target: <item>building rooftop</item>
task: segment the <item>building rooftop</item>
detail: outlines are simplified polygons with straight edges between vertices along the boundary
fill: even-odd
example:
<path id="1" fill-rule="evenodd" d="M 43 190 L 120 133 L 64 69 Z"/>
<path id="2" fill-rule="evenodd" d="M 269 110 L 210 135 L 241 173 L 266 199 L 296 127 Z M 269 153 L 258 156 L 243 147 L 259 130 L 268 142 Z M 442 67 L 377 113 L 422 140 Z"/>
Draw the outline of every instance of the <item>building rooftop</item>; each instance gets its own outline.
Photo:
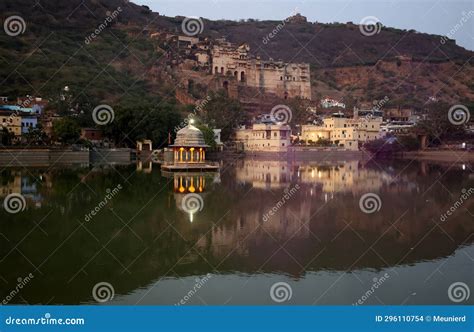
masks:
<path id="1" fill-rule="evenodd" d="M 203 134 L 200 130 L 192 125 L 190 124 L 178 131 L 174 144 L 171 146 L 182 147 L 208 147 L 205 142 Z"/>

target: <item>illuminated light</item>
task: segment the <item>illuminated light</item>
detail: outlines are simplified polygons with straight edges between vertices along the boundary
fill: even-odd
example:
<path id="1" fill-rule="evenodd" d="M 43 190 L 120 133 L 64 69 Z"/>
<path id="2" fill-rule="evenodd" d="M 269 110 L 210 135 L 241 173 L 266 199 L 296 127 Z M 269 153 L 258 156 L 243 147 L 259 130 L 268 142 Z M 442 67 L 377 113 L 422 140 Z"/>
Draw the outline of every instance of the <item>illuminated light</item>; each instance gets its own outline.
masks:
<path id="1" fill-rule="evenodd" d="M 465 170 L 466 169 L 466 165 L 464 164 L 462 164 L 462 170 Z"/>
<path id="2" fill-rule="evenodd" d="M 195 120 L 194 119 L 190 119 L 189 123 L 192 124 L 196 123 L 195 122 Z"/>

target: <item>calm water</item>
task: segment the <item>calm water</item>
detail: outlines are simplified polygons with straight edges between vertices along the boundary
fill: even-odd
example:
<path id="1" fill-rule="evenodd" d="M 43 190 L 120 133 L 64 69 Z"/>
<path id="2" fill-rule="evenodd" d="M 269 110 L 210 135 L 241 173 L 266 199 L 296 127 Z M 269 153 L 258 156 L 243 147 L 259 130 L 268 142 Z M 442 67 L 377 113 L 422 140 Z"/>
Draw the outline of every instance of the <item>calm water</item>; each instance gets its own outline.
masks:
<path id="1" fill-rule="evenodd" d="M 91 292 L 98 282 L 108 282 L 113 286 L 115 295 L 109 304 L 175 304 L 182 300 L 188 304 L 275 304 L 270 295 L 272 284 L 285 281 L 292 290 L 285 304 L 352 304 L 361 299 L 364 304 L 451 304 L 447 290 L 452 283 L 462 281 L 474 292 L 474 195 L 446 218 L 440 217 L 459 199 L 463 189 L 474 187 L 473 165 L 444 165 L 404 161 L 382 162 L 349 161 L 331 162 L 294 162 L 245 159 L 224 163 L 220 174 L 163 175 L 157 164 L 42 168 L 3 168 L 0 174 L 1 183 L 0 198 L 3 202 L 9 193 L 21 193 L 26 202 L 25 210 L 16 214 L 8 213 L 3 205 L 0 212 L 0 294 L 4 299 L 21 283 L 26 285 L 10 299 L 8 303 L 55 304 L 96 303 Z M 359 201 L 365 193 L 377 194 L 381 203 L 373 213 L 362 212 Z M 462 304 L 474 303 L 474 294 Z M 25 276 L 34 276 L 25 284 Z M 187 205 L 186 197 L 195 199 Z"/>

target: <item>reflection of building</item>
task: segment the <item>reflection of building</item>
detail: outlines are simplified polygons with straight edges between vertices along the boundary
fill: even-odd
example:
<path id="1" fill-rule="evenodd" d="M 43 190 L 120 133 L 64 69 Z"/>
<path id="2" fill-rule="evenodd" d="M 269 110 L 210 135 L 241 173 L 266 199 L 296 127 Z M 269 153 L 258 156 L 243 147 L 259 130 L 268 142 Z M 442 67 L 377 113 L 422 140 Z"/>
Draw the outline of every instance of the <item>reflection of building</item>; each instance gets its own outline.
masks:
<path id="1" fill-rule="evenodd" d="M 9 180 L 8 178 L 6 182 L 3 178 L 1 183 L 0 184 L 0 197 L 5 197 L 9 195 L 10 194 L 15 193 L 19 194 L 21 193 L 22 183 L 21 173 L 19 172 L 12 172 L 12 173 Z"/>
<path id="2" fill-rule="evenodd" d="M 137 172 L 152 173 L 153 163 L 151 160 L 142 161 L 144 160 L 138 159 L 137 162 Z"/>
<path id="3" fill-rule="evenodd" d="M 251 183 L 254 188 L 269 189 L 287 187 L 291 180 L 290 165 L 285 161 L 267 161 L 248 159 L 244 159 L 242 165 L 236 169 L 236 180 L 239 182 Z"/>
<path id="4" fill-rule="evenodd" d="M 314 125 L 302 125 L 302 140 L 304 140 L 308 143 L 315 142 L 319 140 L 329 140 L 332 144 L 336 144 L 349 150 L 359 150 L 359 143 L 377 139 L 380 137 L 380 125 L 383 119 L 379 117 L 351 118 L 347 118 L 338 114 L 332 117 L 324 119 L 322 126 Z"/>
<path id="5" fill-rule="evenodd" d="M 23 176 L 21 179 L 21 193 L 26 199 L 35 203 L 36 207 L 41 207 L 42 202 L 43 200 L 43 196 L 39 192 L 38 187 L 38 183 L 35 178 L 34 178 L 27 176 Z M 43 179 L 43 175 L 38 178 Z"/>
<path id="6" fill-rule="evenodd" d="M 236 130 L 235 137 L 237 142 L 241 143 L 243 150 L 250 151 L 273 152 L 286 152 L 291 143 L 291 130 L 290 125 L 278 123 L 259 123 L 257 124 L 253 124 L 252 128 L 246 129 L 245 128 Z"/>
<path id="7" fill-rule="evenodd" d="M 292 168 L 290 164 L 286 161 L 276 161 L 244 159 L 242 163 L 236 170 L 236 180 L 239 182 L 250 183 L 254 188 L 263 189 L 267 189 L 286 188 L 292 182 L 297 182 L 301 184 L 310 184 L 318 185 L 323 193 L 333 194 L 351 192 L 355 194 L 372 191 L 378 191 L 383 185 L 388 183 L 394 179 L 388 174 L 369 168 L 364 168 L 358 160 L 336 162 L 318 163 L 300 163 L 296 168 Z"/>
<path id="8" fill-rule="evenodd" d="M 298 176 L 301 183 L 312 184 L 318 184 L 322 186 L 322 193 L 343 193 L 350 192 L 356 194 L 367 192 L 371 192 L 380 190 L 384 184 L 388 183 L 393 180 L 392 176 L 373 169 L 361 167 L 359 161 L 346 161 L 333 165 L 303 165 L 298 168 Z"/>
<path id="9" fill-rule="evenodd" d="M 204 191 L 206 184 L 206 178 L 205 174 L 201 173 L 175 173 L 173 181 L 173 189 L 175 193 L 201 193 Z"/>
<path id="10" fill-rule="evenodd" d="M 206 189 L 209 185 L 216 182 L 220 182 L 220 177 L 218 172 L 212 173 L 208 172 L 204 173 L 194 172 L 162 172 L 163 176 L 173 178 L 173 189 L 175 202 L 178 209 L 188 214 L 190 222 L 193 222 L 194 215 L 204 208 L 204 197 Z"/>
<path id="11" fill-rule="evenodd" d="M 26 175 L 22 175 L 22 173 L 18 171 L 13 171 L 8 175 L 2 179 L 2 183 L 0 183 L 0 197 L 4 198 L 11 194 L 20 194 L 27 200 L 34 203 L 36 207 L 40 207 L 44 199 L 40 191 L 40 186 L 50 187 L 51 183 L 50 178 L 45 174 L 40 174 L 37 178 L 32 176 Z"/>

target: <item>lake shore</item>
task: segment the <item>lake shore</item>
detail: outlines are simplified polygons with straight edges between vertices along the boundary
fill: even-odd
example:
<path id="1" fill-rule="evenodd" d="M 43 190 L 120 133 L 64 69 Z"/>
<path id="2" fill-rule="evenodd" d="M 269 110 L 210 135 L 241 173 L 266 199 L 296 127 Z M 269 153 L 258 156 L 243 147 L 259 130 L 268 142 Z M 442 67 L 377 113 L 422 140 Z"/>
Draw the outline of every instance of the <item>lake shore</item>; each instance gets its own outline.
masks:
<path id="1" fill-rule="evenodd" d="M 420 151 L 404 152 L 397 155 L 397 158 L 406 159 L 418 160 L 423 161 L 431 161 L 450 162 L 454 163 L 459 162 L 459 163 L 466 162 L 474 162 L 474 152 L 465 150 L 426 150 L 424 151 Z"/>
<path id="2" fill-rule="evenodd" d="M 62 165 L 74 164 L 103 163 L 113 163 L 111 164 L 122 163 L 127 164 L 131 162 L 131 149 L 102 149 L 90 150 L 86 149 L 82 150 L 73 149 L 72 147 L 56 148 L 47 148 L 9 148 L 0 150 L 0 166 L 8 167 L 9 166 L 39 166 Z"/>

